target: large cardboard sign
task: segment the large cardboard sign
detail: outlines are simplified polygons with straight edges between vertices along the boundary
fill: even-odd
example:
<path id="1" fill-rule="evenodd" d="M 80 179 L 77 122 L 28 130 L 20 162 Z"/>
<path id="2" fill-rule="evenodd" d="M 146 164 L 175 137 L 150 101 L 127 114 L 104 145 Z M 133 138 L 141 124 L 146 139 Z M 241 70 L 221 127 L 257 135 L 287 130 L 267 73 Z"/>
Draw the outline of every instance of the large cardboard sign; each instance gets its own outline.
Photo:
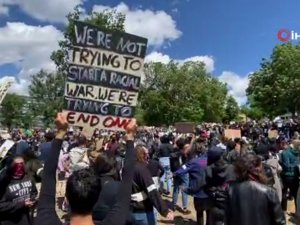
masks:
<path id="1" fill-rule="evenodd" d="M 137 103 L 139 90 L 144 64 L 144 59 L 147 47 L 147 39 L 126 33 L 108 31 L 86 23 L 76 21 L 74 25 L 76 40 L 69 53 L 69 63 L 67 79 L 65 87 L 64 107 L 67 114 L 68 124 L 82 127 L 91 134 L 95 128 L 101 129 L 118 130 L 123 130 L 129 123 L 134 114 Z"/>
<path id="2" fill-rule="evenodd" d="M 194 133 L 195 128 L 195 124 L 192 122 L 177 122 L 179 123 L 175 123 L 176 132 L 179 133 L 187 134 L 192 133 Z"/>
<path id="3" fill-rule="evenodd" d="M 225 137 L 229 139 L 241 138 L 241 130 L 239 129 L 225 129 L 224 134 Z"/>

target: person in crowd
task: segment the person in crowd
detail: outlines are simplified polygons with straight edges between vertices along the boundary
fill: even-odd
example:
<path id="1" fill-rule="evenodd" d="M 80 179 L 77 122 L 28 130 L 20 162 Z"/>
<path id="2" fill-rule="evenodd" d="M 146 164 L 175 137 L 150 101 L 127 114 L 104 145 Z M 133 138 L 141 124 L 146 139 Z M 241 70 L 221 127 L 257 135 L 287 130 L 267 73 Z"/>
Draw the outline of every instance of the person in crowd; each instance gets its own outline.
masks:
<path id="1" fill-rule="evenodd" d="M 158 191 L 159 191 L 160 187 L 160 182 L 159 182 L 161 177 L 162 177 L 164 173 L 164 169 L 162 165 L 160 164 L 158 160 L 154 159 L 153 160 L 153 155 L 150 155 L 155 153 L 153 152 L 150 153 L 148 149 L 145 147 L 144 146 L 145 153 L 148 163 L 148 168 L 152 177 L 152 179 Z M 156 208 L 154 206 L 154 212 L 155 220 L 156 222 L 158 218 L 158 214 L 159 214 Z"/>
<path id="2" fill-rule="evenodd" d="M 153 181 L 159 191 L 160 187 L 160 179 L 164 174 L 164 167 L 160 164 L 158 160 L 156 160 L 154 156 L 153 157 L 154 152 L 149 153 L 151 152 L 145 147 L 144 148 L 145 152 L 148 163 L 148 168 L 152 177 Z"/>
<path id="3" fill-rule="evenodd" d="M 45 142 L 40 144 L 39 147 L 39 153 L 40 151 L 39 160 L 42 160 L 40 161 L 45 162 L 47 159 L 50 153 L 51 149 L 51 142 L 54 138 L 55 137 L 54 133 L 50 132 L 47 132 L 44 137 L 45 138 Z"/>
<path id="4" fill-rule="evenodd" d="M 176 176 L 181 176 L 187 174 L 189 175 L 189 187 L 181 187 L 183 191 L 190 195 L 194 196 L 194 207 L 196 211 L 197 216 L 197 225 L 204 225 L 204 211 L 206 214 L 206 225 L 210 225 L 210 216 L 211 202 L 209 196 L 204 192 L 203 187 L 205 183 L 205 169 L 207 165 L 207 157 L 206 153 L 202 152 L 204 148 L 199 148 L 198 151 L 200 151 L 194 158 L 185 164 L 180 167 L 174 174 Z"/>
<path id="5" fill-rule="evenodd" d="M 295 201 L 295 208 L 297 211 L 297 194 L 299 186 L 299 179 L 300 149 L 300 141 L 298 140 L 294 140 L 291 145 L 287 150 L 282 152 L 281 160 L 282 166 L 282 181 L 283 185 L 282 202 L 282 206 L 285 211 L 287 210 L 288 190 Z"/>
<path id="6" fill-rule="evenodd" d="M 171 190 L 172 184 L 172 177 L 170 165 L 170 156 L 171 154 L 174 150 L 172 144 L 170 144 L 170 140 L 168 136 L 167 135 L 163 135 L 161 138 L 161 143 L 159 147 L 158 158 L 159 156 L 159 161 L 164 168 L 165 173 L 164 174 L 161 178 L 160 182 L 161 184 L 161 191 L 165 193 L 163 194 L 169 195 Z M 165 186 L 166 183 L 166 189 L 164 188 Z"/>
<path id="7" fill-rule="evenodd" d="M 225 221 L 225 213 L 228 189 L 230 184 L 234 182 L 236 178 L 233 165 L 229 164 L 224 159 L 224 150 L 220 147 L 216 146 L 209 149 L 207 153 L 207 167 L 205 171 L 205 184 L 203 188 L 208 195 L 211 200 L 211 205 L 210 217 L 211 225 L 223 225 Z"/>
<path id="8" fill-rule="evenodd" d="M 41 161 L 37 157 L 34 149 L 37 147 L 33 146 L 32 145 L 31 149 L 26 152 L 24 156 L 26 172 L 28 176 L 30 176 L 36 183 L 41 182 L 42 177 L 43 165 Z"/>
<path id="9" fill-rule="evenodd" d="M 251 154 L 247 154 L 238 159 L 235 165 L 235 170 L 237 177 L 237 182 L 230 186 L 229 188 L 225 214 L 225 224 L 229 225 L 285 225 L 286 223 L 284 212 L 282 210 L 276 191 L 272 188 L 266 185 L 267 179 L 264 173 L 261 157 Z"/>
<path id="10" fill-rule="evenodd" d="M 118 152 L 119 148 L 118 138 L 116 134 L 112 134 L 110 138 L 110 140 L 106 147 L 106 149 L 108 152 L 110 154 L 114 156 L 116 156 Z"/>
<path id="11" fill-rule="evenodd" d="M 236 161 L 237 161 L 237 159 L 241 157 L 242 154 L 241 149 L 242 142 L 240 138 L 235 138 L 234 141 L 229 142 L 228 145 L 228 149 L 229 151 L 227 157 L 227 161 L 232 164 Z"/>
<path id="12" fill-rule="evenodd" d="M 25 163 L 23 156 L 15 156 L 13 160 L 8 167 L 5 174 L 6 178 L 0 179 L 2 180 L 1 185 L 0 206 L 0 221 L 1 225 L 31 225 L 33 221 L 31 213 L 36 203 L 37 194 L 37 190 L 35 184 L 30 176 L 26 176 Z"/>
<path id="13" fill-rule="evenodd" d="M 186 174 L 182 176 L 174 176 L 173 179 L 173 206 L 174 210 L 178 210 L 183 212 L 181 213 L 185 214 L 189 214 L 192 212 L 187 208 L 188 206 L 188 196 L 186 193 L 181 191 L 181 190 L 181 186 L 183 186 L 188 187 L 188 183 L 189 179 L 188 174 Z M 171 153 L 171 159 L 170 157 L 171 167 L 171 172 L 174 173 L 184 164 L 188 162 L 191 158 L 190 151 L 190 146 L 184 138 L 181 138 L 176 141 L 176 146 L 173 153 Z M 182 210 L 181 209 L 177 204 L 179 194 L 180 190 L 181 192 L 182 200 Z"/>
<path id="14" fill-rule="evenodd" d="M 69 143 L 67 148 L 67 152 L 70 152 L 70 150 L 79 146 L 78 140 L 78 136 L 75 135 L 73 131 L 71 133 L 69 130 L 67 137 L 68 137 L 68 141 Z"/>
<path id="15" fill-rule="evenodd" d="M 282 187 L 280 179 L 280 175 L 282 171 L 282 167 L 280 166 L 278 158 L 276 156 L 275 152 L 276 150 L 274 146 L 270 145 L 266 145 L 262 152 L 261 157 L 262 155 L 263 164 L 265 164 L 264 170 L 265 169 L 266 176 L 273 180 L 270 182 L 271 186 L 275 189 L 278 196 L 280 203 L 282 200 Z M 269 169 L 271 174 L 268 177 L 268 170 L 266 167 L 267 165 Z"/>
<path id="16" fill-rule="evenodd" d="M 71 149 L 69 154 L 70 158 L 70 168 L 71 174 L 74 170 L 75 171 L 85 168 L 88 168 L 90 163 L 89 160 L 88 155 L 87 140 L 85 136 L 84 135 L 80 135 L 77 140 L 77 147 L 75 147 Z"/>
<path id="17" fill-rule="evenodd" d="M 22 134 L 20 134 L 17 136 L 16 147 L 16 155 L 21 155 L 25 154 L 26 151 L 29 150 L 30 147 L 27 141 L 26 140 L 26 135 Z"/>
<path id="18" fill-rule="evenodd" d="M 149 145 L 148 150 L 149 148 L 149 154 L 153 156 L 150 158 L 157 159 L 158 159 L 158 157 L 160 142 L 159 135 L 155 133 L 153 136 L 153 140 L 149 141 Z"/>
<path id="19" fill-rule="evenodd" d="M 98 224 L 93 221 L 92 214 L 93 209 L 98 199 L 97 197 L 101 192 L 101 187 L 98 177 L 89 169 L 82 169 L 73 173 L 68 179 L 66 187 L 66 195 L 71 211 L 70 225 L 76 225 L 80 224 L 89 225 L 93 225 Z M 36 224 L 51 225 L 62 225 L 62 223 L 57 215 L 55 208 L 56 178 L 56 172 L 59 155 L 62 143 L 68 127 L 66 117 L 63 113 L 59 113 L 56 120 L 57 132 L 56 137 L 52 143 L 51 153 L 45 165 L 40 196 L 37 211 Z M 131 122 L 126 128 L 127 138 L 127 151 L 122 175 L 122 179 L 117 197 L 117 202 L 107 214 L 104 220 L 101 221 L 100 225 L 118 225 L 125 224 L 125 222 L 129 213 L 129 207 L 133 176 L 135 155 L 133 142 L 137 127 L 135 118 Z"/>
<path id="20" fill-rule="evenodd" d="M 156 186 L 153 181 L 149 170 L 147 167 L 148 155 L 146 154 L 145 147 L 141 145 L 136 146 L 137 161 L 135 165 L 134 171 L 133 184 L 133 190 L 131 196 L 131 204 L 133 220 L 133 225 L 155 225 L 156 223 L 154 213 L 154 206 L 161 215 L 165 217 L 169 220 L 173 220 L 174 216 L 172 211 L 168 209 L 166 205 L 162 199 Z"/>
<path id="21" fill-rule="evenodd" d="M 223 149 L 225 152 L 227 148 L 226 144 L 228 141 L 228 139 L 224 136 L 222 136 L 220 141 L 217 145 L 217 147 L 219 147 Z"/>
<path id="22" fill-rule="evenodd" d="M 121 183 L 119 179 L 119 175 L 117 165 L 116 159 L 111 155 L 106 152 L 101 152 L 98 156 L 95 162 L 93 167 L 95 171 L 95 174 L 99 177 L 99 181 L 101 184 L 101 191 L 93 210 L 93 217 L 94 221 L 98 221 L 100 224 L 103 219 L 104 220 L 107 214 L 113 207 L 117 203 L 118 199 L 117 198 Z"/>

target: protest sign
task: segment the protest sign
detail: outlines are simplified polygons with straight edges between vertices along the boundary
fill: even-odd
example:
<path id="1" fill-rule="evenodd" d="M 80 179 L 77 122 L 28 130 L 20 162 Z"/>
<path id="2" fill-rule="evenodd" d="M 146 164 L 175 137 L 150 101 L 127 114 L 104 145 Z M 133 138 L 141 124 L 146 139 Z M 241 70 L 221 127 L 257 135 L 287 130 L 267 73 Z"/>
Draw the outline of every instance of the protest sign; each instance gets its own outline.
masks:
<path id="1" fill-rule="evenodd" d="M 268 138 L 273 139 L 273 138 L 277 138 L 278 136 L 278 131 L 276 130 L 269 130 L 268 134 Z"/>
<path id="2" fill-rule="evenodd" d="M 12 148 L 15 143 L 13 143 L 15 142 L 11 140 L 7 140 L 1 145 L 0 150 L 0 159 L 6 158 L 5 157 L 10 149 Z"/>
<path id="3" fill-rule="evenodd" d="M 187 134 L 190 133 L 194 133 L 195 131 L 195 124 L 191 122 L 178 122 L 180 123 L 175 123 L 176 132 L 179 133 Z"/>
<path id="4" fill-rule="evenodd" d="M 239 129 L 225 129 L 224 134 L 225 137 L 229 139 L 240 138 L 241 138 L 241 130 Z"/>
<path id="5" fill-rule="evenodd" d="M 129 123 L 134 115 L 138 99 L 139 90 L 147 46 L 147 39 L 123 32 L 108 31 L 86 23 L 75 21 L 74 25 L 75 35 L 75 41 L 69 53 L 69 64 L 67 78 L 65 87 L 64 108 L 67 113 L 67 120 L 69 124 L 83 128 L 85 134 L 92 134 L 95 128 L 110 130 L 124 130 Z"/>

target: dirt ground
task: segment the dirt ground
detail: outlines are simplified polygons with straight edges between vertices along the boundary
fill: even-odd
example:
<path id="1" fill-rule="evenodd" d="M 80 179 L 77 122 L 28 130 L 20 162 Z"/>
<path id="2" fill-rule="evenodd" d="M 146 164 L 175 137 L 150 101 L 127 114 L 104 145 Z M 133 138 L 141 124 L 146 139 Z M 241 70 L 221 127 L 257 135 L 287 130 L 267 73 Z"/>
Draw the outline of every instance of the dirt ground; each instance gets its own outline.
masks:
<path id="1" fill-rule="evenodd" d="M 196 215 L 193 204 L 193 200 L 191 196 L 189 199 L 189 205 L 188 209 L 192 211 L 190 215 L 184 215 L 180 212 L 179 211 L 175 211 L 175 220 L 173 221 L 167 221 L 165 218 L 161 217 L 158 220 L 158 224 L 161 225 L 196 225 Z M 57 195 L 58 199 L 57 204 L 57 211 L 61 219 L 64 220 L 66 216 L 64 212 L 59 209 L 63 200 L 64 193 L 65 187 L 65 183 L 63 182 L 58 182 L 57 187 Z M 295 212 L 294 204 L 293 201 L 289 201 L 288 204 L 288 208 L 286 216 L 287 221 L 287 225 L 300 225 L 300 220 L 297 224 L 294 218 L 289 215 L 292 215 L 290 214 Z M 169 206 L 172 201 L 172 197 L 170 196 L 164 196 L 164 200 L 169 204 Z M 179 196 L 178 201 L 178 206 L 182 207 L 181 206 L 181 196 Z"/>
<path id="2" fill-rule="evenodd" d="M 175 211 L 175 218 L 174 222 L 167 221 L 163 218 L 162 217 L 158 219 L 159 225 L 196 225 L 196 213 L 194 209 L 193 202 L 193 200 L 190 196 L 189 201 L 189 205 L 188 209 L 192 211 L 193 212 L 189 215 L 184 215 L 181 213 L 177 211 Z M 296 224 L 296 222 L 294 218 L 290 216 L 291 214 L 295 212 L 294 202 L 293 201 L 289 201 L 288 204 L 288 208 L 286 216 L 287 221 L 287 225 L 294 225 L 300 225 L 300 221 Z M 164 197 L 167 202 L 173 201 L 171 197 Z M 178 205 L 181 206 L 181 196 L 179 196 L 178 201 Z"/>

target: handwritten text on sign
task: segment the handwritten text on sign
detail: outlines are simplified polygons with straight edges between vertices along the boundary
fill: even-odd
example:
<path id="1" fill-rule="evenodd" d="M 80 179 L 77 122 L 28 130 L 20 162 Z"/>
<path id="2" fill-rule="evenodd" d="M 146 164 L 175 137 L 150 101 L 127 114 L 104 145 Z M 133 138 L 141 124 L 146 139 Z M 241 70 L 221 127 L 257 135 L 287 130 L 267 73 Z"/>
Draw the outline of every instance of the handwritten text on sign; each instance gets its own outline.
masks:
<path id="1" fill-rule="evenodd" d="M 126 118 L 109 116 L 101 116 L 93 114 L 91 114 L 76 112 L 66 111 L 67 113 L 67 122 L 72 125 L 80 126 L 81 127 L 86 127 L 88 124 L 91 128 L 108 129 L 112 129 L 119 131 L 124 130 L 124 126 L 125 127 L 129 124 L 131 120 L 130 118 Z"/>
<path id="2" fill-rule="evenodd" d="M 147 45 L 147 39 L 121 32 L 117 32 L 107 31 L 91 25 L 81 22 L 75 22 L 74 26 L 75 34 L 75 42 L 70 51 L 68 72 L 65 90 L 64 106 L 68 114 L 68 122 L 74 126 L 88 127 L 92 129 L 98 128 L 103 129 L 122 130 L 127 126 L 134 114 L 137 103 L 141 79 L 140 77 L 143 69 Z"/>

